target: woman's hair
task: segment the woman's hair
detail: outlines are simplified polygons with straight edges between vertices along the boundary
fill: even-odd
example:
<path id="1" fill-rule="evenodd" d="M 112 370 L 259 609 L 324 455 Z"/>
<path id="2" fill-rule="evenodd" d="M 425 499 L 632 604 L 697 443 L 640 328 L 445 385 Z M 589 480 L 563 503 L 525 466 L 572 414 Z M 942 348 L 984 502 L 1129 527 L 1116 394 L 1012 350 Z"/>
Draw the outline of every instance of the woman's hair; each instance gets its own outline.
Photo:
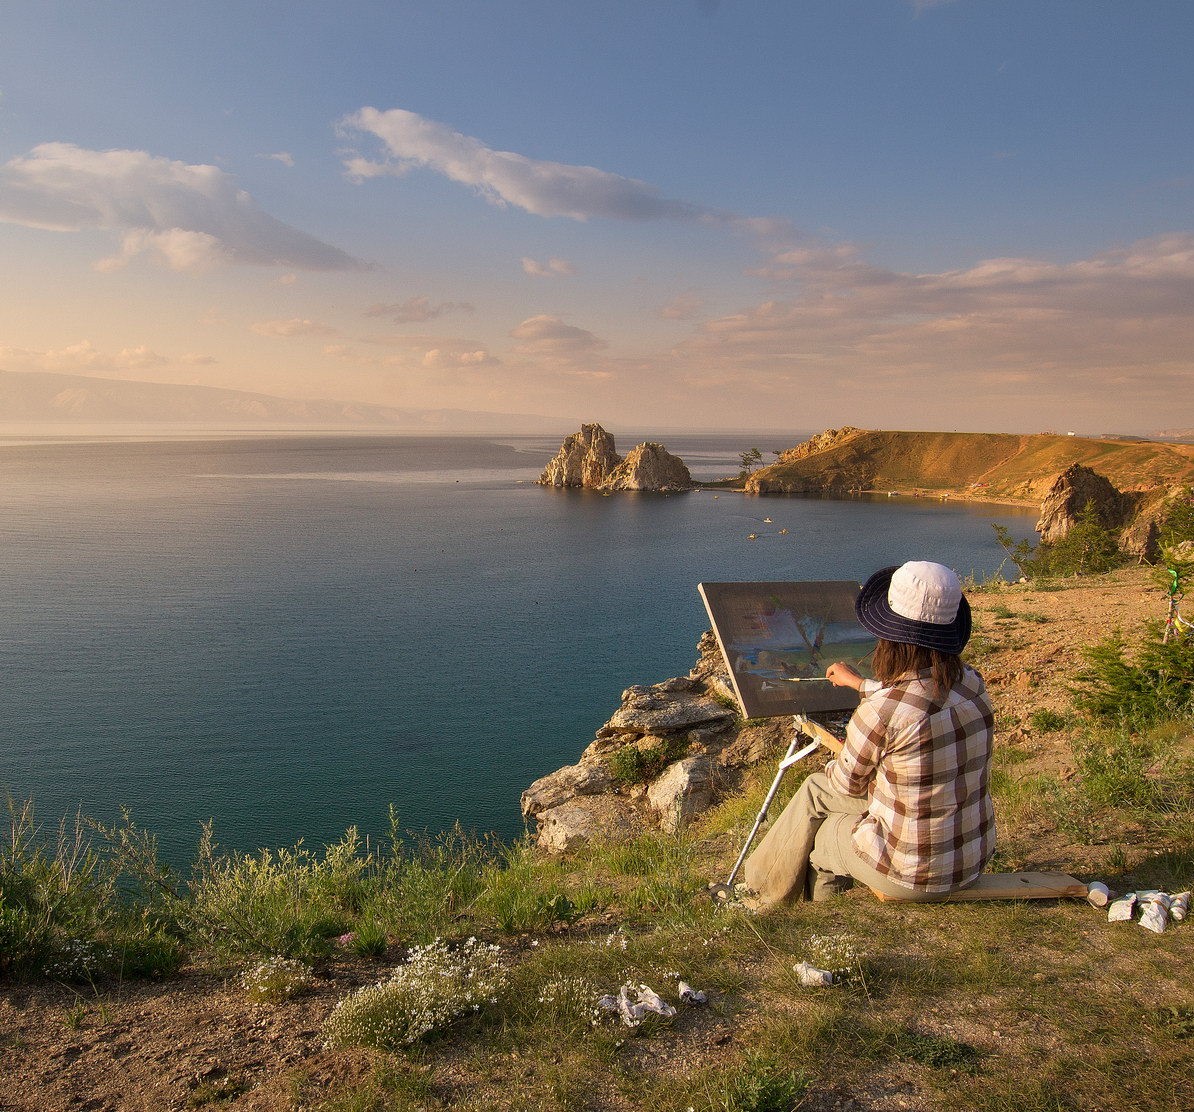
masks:
<path id="1" fill-rule="evenodd" d="M 963 668 L 960 656 L 921 646 L 879 639 L 873 655 L 872 670 L 876 678 L 885 685 L 890 685 L 909 672 L 930 671 L 940 697 L 944 697 L 962 678 Z"/>

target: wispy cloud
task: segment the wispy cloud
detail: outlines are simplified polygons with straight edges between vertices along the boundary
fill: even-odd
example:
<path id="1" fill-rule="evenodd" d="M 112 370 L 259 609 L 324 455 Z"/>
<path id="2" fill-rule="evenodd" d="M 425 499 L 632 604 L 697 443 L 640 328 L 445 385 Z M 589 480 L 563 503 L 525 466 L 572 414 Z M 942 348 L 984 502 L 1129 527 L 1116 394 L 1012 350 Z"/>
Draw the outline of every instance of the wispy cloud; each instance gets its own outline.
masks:
<path id="1" fill-rule="evenodd" d="M 510 332 L 510 337 L 520 341 L 516 349 L 522 354 L 531 356 L 570 357 L 606 348 L 606 343 L 590 331 L 565 323 L 560 317 L 549 315 L 538 315 L 525 320 Z"/>
<path id="2" fill-rule="evenodd" d="M 501 361 L 483 349 L 471 351 L 454 352 L 436 348 L 427 351 L 423 357 L 422 362 L 425 367 L 446 368 L 473 367 L 498 365 Z"/>
<path id="3" fill-rule="evenodd" d="M 7 370 L 32 371 L 43 371 L 75 374 L 114 375 L 145 370 L 169 364 L 172 360 L 144 345 L 126 347 L 114 352 L 99 349 L 92 340 L 84 340 L 56 349 L 36 350 L 11 347 L 0 347 L 0 361 Z"/>
<path id="4" fill-rule="evenodd" d="M 279 162 L 289 168 L 295 167 L 295 160 L 292 154 L 283 150 L 279 152 L 267 153 L 261 156 L 267 159 Z"/>
<path id="5" fill-rule="evenodd" d="M 365 310 L 365 317 L 384 317 L 398 323 L 426 322 L 453 313 L 470 313 L 474 311 L 474 307 L 471 303 L 450 301 L 435 303 L 426 295 L 418 295 L 401 302 L 389 303 L 376 303 Z"/>
<path id="6" fill-rule="evenodd" d="M 285 338 L 300 336 L 327 336 L 337 334 L 337 330 L 330 326 L 305 318 L 290 318 L 255 322 L 250 326 L 252 331 L 263 336 Z"/>
<path id="7" fill-rule="evenodd" d="M 703 298 L 694 292 L 686 292 L 675 297 L 659 309 L 659 316 L 664 319 L 685 321 L 698 319 L 704 310 L 705 302 Z"/>
<path id="8" fill-rule="evenodd" d="M 263 211 L 230 175 L 214 166 L 188 164 L 133 150 L 92 151 L 67 143 L 46 143 L 0 167 L 0 221 L 63 232 L 102 228 L 122 235 L 120 252 L 100 262 L 101 269 L 114 269 L 147 252 L 177 269 L 194 269 L 221 263 L 253 264 L 319 271 L 362 270 L 366 265 L 344 252 L 278 220 Z"/>
<path id="9" fill-rule="evenodd" d="M 533 277 L 567 277 L 574 276 L 576 272 L 574 265 L 568 260 L 561 258 L 551 258 L 543 262 L 527 257 L 523 257 L 521 263 L 524 273 Z"/>
<path id="10" fill-rule="evenodd" d="M 721 381 L 740 375 L 778 389 L 813 376 L 819 388 L 832 388 L 860 401 L 883 390 L 908 389 L 908 397 L 922 396 L 927 383 L 958 400 L 1011 391 L 1025 398 L 1078 406 L 1091 396 L 1104 411 L 1112 403 L 1130 412 L 1136 400 L 1156 400 L 1191 387 L 1189 353 L 1194 344 L 1194 235 L 1182 233 L 1143 240 L 1066 264 L 1031 258 L 991 258 L 966 269 L 924 274 L 903 273 L 870 265 L 851 245 L 814 245 L 782 251 L 772 259 L 768 276 L 798 284 L 794 297 L 774 299 L 705 323 L 675 351 L 682 361 Z"/>
<path id="11" fill-rule="evenodd" d="M 591 167 L 532 159 L 518 153 L 491 149 L 477 139 L 404 109 L 381 110 L 366 107 L 340 121 L 339 130 L 343 136 L 370 135 L 381 141 L 388 157 L 379 162 L 354 153 L 345 157 L 345 166 L 352 177 L 363 178 L 405 173 L 413 167 L 426 167 L 474 190 L 493 204 L 510 205 L 543 217 L 560 216 L 582 221 L 597 217 L 637 221 L 663 219 L 728 223 L 738 218 L 667 196 L 648 183 Z"/>

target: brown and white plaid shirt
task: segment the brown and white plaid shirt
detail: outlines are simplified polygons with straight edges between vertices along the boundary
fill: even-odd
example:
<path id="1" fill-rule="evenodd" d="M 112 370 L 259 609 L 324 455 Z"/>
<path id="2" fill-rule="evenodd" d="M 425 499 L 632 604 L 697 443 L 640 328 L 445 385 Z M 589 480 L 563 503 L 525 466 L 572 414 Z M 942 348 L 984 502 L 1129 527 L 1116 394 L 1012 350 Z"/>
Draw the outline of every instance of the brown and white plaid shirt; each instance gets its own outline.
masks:
<path id="1" fill-rule="evenodd" d="M 962 681 L 940 700 L 929 672 L 910 673 L 887 688 L 867 680 L 859 692 L 864 696 L 848 725 L 842 754 L 826 768 L 832 787 L 856 798 L 874 789 L 867 810 L 854 827 L 853 842 L 859 856 L 895 882 L 923 892 L 945 892 L 971 883 L 982 871 L 995 849 L 995 820 L 988 784 L 993 738 L 993 715 L 982 676 L 966 667 Z"/>

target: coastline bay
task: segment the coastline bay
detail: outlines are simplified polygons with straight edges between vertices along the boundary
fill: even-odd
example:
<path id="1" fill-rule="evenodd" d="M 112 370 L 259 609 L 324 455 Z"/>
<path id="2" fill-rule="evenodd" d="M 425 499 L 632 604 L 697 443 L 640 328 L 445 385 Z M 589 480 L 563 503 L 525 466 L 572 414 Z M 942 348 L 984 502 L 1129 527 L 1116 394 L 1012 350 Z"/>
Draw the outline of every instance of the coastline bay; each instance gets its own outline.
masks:
<path id="1" fill-rule="evenodd" d="M 334 840 L 350 825 L 378 834 L 393 802 L 405 827 L 441 829 L 454 823 L 513 837 L 521 828 L 517 796 L 532 779 L 575 759 L 627 686 L 686 672 L 707 619 L 695 588 L 699 580 L 862 578 L 877 566 L 914 557 L 940 559 L 964 573 L 990 574 L 1003 559 L 989 522 L 1029 537 L 1036 513 L 1008 507 L 906 499 L 842 501 L 702 492 L 668 497 L 551 491 L 532 483 L 559 443 L 543 437 L 299 437 L 38 443 L 0 447 L 3 662 L 7 688 L 2 788 L 18 799 L 32 797 L 45 823 L 77 809 L 108 821 L 126 804 L 138 822 L 161 835 L 164 856 L 183 863 L 208 817 L 220 843 L 242 849 Z M 667 444 L 706 480 L 731 472 L 749 437 L 668 437 Z"/>

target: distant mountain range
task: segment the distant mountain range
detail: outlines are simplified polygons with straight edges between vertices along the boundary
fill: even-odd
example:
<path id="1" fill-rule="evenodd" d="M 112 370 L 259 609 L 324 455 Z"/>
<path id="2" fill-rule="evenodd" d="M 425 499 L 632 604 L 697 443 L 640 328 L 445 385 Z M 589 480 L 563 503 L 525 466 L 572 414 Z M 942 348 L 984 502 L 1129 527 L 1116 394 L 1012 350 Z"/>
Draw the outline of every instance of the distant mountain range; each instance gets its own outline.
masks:
<path id="1" fill-rule="evenodd" d="M 99 427 L 154 429 L 230 430 L 245 429 L 363 429 L 403 432 L 477 433 L 556 432 L 569 422 L 537 415 L 449 409 L 410 409 L 328 400 L 304 400 L 212 387 L 117 380 L 55 373 L 0 371 L 0 429 L 26 426 L 67 431 Z"/>

